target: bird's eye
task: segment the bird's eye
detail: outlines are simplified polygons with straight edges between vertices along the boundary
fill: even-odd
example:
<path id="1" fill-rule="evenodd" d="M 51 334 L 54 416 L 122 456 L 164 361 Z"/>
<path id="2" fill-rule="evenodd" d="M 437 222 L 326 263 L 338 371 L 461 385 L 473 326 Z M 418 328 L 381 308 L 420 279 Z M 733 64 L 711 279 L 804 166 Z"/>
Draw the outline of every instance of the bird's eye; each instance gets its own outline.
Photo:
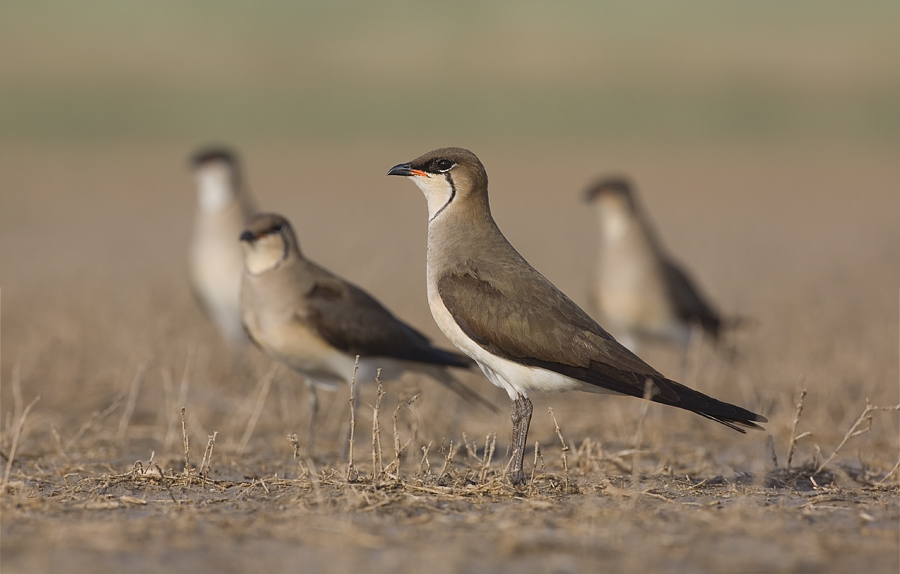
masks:
<path id="1" fill-rule="evenodd" d="M 438 172 L 441 173 L 448 171 L 455 165 L 451 160 L 442 158 L 435 162 L 435 167 Z"/>
<path id="2" fill-rule="evenodd" d="M 283 225 L 279 223 L 273 227 L 272 228 L 271 232 L 274 233 L 281 233 L 283 230 Z"/>

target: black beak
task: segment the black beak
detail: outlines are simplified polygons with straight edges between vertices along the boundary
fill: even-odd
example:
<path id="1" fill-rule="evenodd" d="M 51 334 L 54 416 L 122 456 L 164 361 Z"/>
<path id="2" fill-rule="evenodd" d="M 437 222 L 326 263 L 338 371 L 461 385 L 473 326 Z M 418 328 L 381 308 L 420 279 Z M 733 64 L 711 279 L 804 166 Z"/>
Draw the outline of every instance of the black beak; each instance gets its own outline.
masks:
<path id="1" fill-rule="evenodd" d="M 391 168 L 387 174 L 388 175 L 409 176 L 414 175 L 409 163 L 403 163 L 395 166 Z"/>
<path id="2" fill-rule="evenodd" d="M 249 230 L 246 230 L 241 233 L 240 238 L 239 238 L 241 242 L 254 242 L 257 238 L 256 234 Z"/>

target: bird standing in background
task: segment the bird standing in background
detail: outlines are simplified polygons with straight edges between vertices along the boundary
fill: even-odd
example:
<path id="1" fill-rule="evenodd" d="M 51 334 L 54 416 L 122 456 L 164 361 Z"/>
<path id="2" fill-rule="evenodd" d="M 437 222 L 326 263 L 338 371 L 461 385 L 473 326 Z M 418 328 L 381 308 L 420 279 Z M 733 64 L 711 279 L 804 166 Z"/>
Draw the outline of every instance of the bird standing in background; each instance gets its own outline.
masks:
<path id="1" fill-rule="evenodd" d="M 524 483 L 523 459 L 533 407 L 526 394 L 531 391 L 550 392 L 583 391 L 634 396 L 688 410 L 744 433 L 742 427 L 760 429 L 754 422 L 766 422 L 765 417 L 715 399 L 666 378 L 618 342 L 534 268 L 507 241 L 492 218 L 488 198 L 488 177 L 482 164 L 472 152 L 461 148 L 442 148 L 390 169 L 388 174 L 408 177 L 424 192 L 428 206 L 427 290 L 430 309 L 440 329 L 460 350 L 475 360 L 493 384 L 506 390 L 513 404 L 511 481 L 518 486 Z"/>
<path id="2" fill-rule="evenodd" d="M 332 389 L 342 382 L 350 383 L 358 355 L 357 383 L 374 382 L 377 370 L 381 369 L 381 380 L 397 380 L 406 370 L 429 375 L 471 403 L 479 403 L 495 411 L 496 407 L 453 377 L 447 367 L 470 369 L 473 363 L 467 357 L 433 347 L 426 337 L 398 319 L 368 293 L 303 257 L 291 226 L 287 220 L 275 214 L 259 214 L 249 219 L 240 239 L 245 255 L 241 295 L 242 318 L 245 329 L 255 344 L 270 356 L 281 361 L 304 377 L 308 384 L 311 411 L 307 451 L 312 452 L 318 406 L 316 387 Z M 353 408 L 359 403 L 354 396 Z"/>
<path id="3" fill-rule="evenodd" d="M 619 176 L 600 180 L 586 192 L 585 199 L 595 207 L 599 224 L 599 246 L 591 293 L 592 302 L 599 319 L 622 344 L 636 352 L 641 342 L 657 340 L 675 344 L 686 357 L 695 324 L 714 341 L 718 338 L 722 321 L 718 313 L 683 269 L 665 251 L 646 214 L 639 204 L 629 182 Z"/>
<path id="4" fill-rule="evenodd" d="M 203 148 L 192 156 L 191 165 L 197 189 L 197 207 L 193 233 L 189 251 L 189 272 L 192 288 L 203 309 L 230 345 L 237 346 L 248 341 L 240 317 L 240 288 L 243 265 L 243 253 L 238 240 L 247 218 L 255 211 L 253 202 L 242 182 L 239 163 L 235 154 L 226 148 Z"/>

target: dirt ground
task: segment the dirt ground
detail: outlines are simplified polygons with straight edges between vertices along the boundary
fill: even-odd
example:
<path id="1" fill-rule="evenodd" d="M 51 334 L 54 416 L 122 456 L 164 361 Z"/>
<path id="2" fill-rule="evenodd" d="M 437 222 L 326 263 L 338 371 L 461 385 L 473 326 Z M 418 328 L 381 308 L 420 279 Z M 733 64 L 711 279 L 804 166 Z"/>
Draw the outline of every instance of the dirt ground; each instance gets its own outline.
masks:
<path id="1" fill-rule="evenodd" d="M 493 212 L 503 232 L 531 263 L 579 303 L 585 305 L 595 229 L 592 215 L 578 195 L 596 175 L 611 170 L 631 174 L 663 239 L 725 313 L 750 319 L 718 350 L 704 341 L 691 350 L 685 384 L 768 416 L 767 432 L 742 435 L 688 413 L 629 399 L 580 395 L 536 395 L 527 489 L 515 491 L 504 479 L 510 433 L 508 398 L 476 372 L 463 378 L 501 408 L 501 415 L 469 407 L 431 381 L 412 377 L 384 387 L 377 444 L 373 435 L 374 384 L 364 381 L 352 464 L 340 453 L 348 418 L 348 389 L 325 395 L 315 456 L 297 456 L 287 435 L 297 433 L 302 454 L 307 415 L 305 385 L 251 348 L 231 353 L 199 312 L 187 287 L 185 265 L 194 194 L 185 167 L 187 145 L 29 146 L 5 144 L 0 151 L 0 283 L 2 302 L 0 553 L 4 572 L 302 571 L 671 572 L 897 572 L 900 567 L 900 423 L 897 412 L 865 409 L 898 405 L 898 287 L 900 283 L 900 169 L 895 150 L 862 145 L 680 146 L 472 146 L 490 172 Z M 384 174 L 429 148 L 398 145 L 250 144 L 243 148 L 249 183 L 263 207 L 291 218 L 307 256 L 365 287 L 406 320 L 448 347 L 431 319 L 425 298 L 425 202 L 413 184 Z M 660 370 L 677 378 L 680 360 L 669 348 L 647 348 L 641 355 Z M 807 391 L 798 423 L 796 406 L 803 388 Z"/>

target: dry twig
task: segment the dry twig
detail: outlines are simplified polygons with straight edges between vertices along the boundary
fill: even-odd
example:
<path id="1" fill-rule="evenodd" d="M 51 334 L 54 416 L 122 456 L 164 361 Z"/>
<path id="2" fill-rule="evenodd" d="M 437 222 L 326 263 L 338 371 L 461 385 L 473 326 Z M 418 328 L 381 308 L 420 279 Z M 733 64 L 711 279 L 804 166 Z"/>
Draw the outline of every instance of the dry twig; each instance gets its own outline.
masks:
<path id="1" fill-rule="evenodd" d="M 430 462 L 428 459 L 428 454 L 433 442 L 430 441 L 427 446 L 422 446 L 423 455 L 422 459 L 420 463 L 419 468 L 416 474 L 419 476 L 422 472 L 424 466 L 425 470 L 425 475 L 427 476 L 431 474 L 431 469 Z"/>
<path id="2" fill-rule="evenodd" d="M 392 416 L 394 443 L 395 458 L 388 467 L 386 471 L 391 473 L 400 478 L 400 466 L 401 456 L 403 452 L 409 445 L 412 441 L 411 437 L 405 444 L 401 445 L 398 427 L 398 418 L 400 409 L 405 406 L 408 407 L 414 403 L 419 397 L 419 395 L 415 395 L 407 400 L 399 402 Z"/>
<path id="3" fill-rule="evenodd" d="M 244 452 L 248 444 L 259 418 L 273 382 L 277 376 L 280 364 L 274 360 L 269 370 L 258 385 L 259 389 L 253 412 L 248 421 L 238 449 L 240 453 Z"/>
<path id="4" fill-rule="evenodd" d="M 479 478 L 479 483 L 482 484 L 485 482 L 493 455 L 495 450 L 496 440 L 496 433 L 486 435 L 484 452 L 481 460 Z"/>
<path id="5" fill-rule="evenodd" d="M 213 434 L 208 436 L 208 443 L 202 459 L 199 471 L 199 475 L 204 478 L 208 475 L 211 463 L 211 460 L 215 442 L 218 432 L 214 430 Z"/>
<path id="6" fill-rule="evenodd" d="M 3 479 L 2 486 L 0 489 L 0 495 L 5 493 L 12 466 L 14 462 L 17 448 L 27 417 L 34 405 L 41 399 L 38 395 L 26 406 L 17 422 Z"/>
<path id="7" fill-rule="evenodd" d="M 812 432 L 805 432 L 797 436 L 797 429 L 804 404 L 804 399 L 808 391 L 804 388 L 801 392 L 798 402 L 796 406 L 796 411 L 792 427 L 790 444 L 786 467 L 789 471 L 798 440 L 812 435 Z"/>
<path id="8" fill-rule="evenodd" d="M 350 382 L 350 429 L 348 443 L 348 463 L 346 479 L 349 483 L 354 468 L 353 451 L 355 440 L 355 393 L 356 377 L 358 369 L 359 355 L 356 355 L 353 371 Z"/>
<path id="9" fill-rule="evenodd" d="M 383 462 L 380 435 L 379 418 L 381 401 L 384 394 L 383 386 L 380 377 L 381 369 L 376 370 L 376 379 L 377 389 L 375 406 L 373 408 L 372 446 L 372 454 L 373 472 L 372 477 L 373 483 L 380 477 L 383 472 Z"/>
<path id="10" fill-rule="evenodd" d="M 126 405 L 119 423 L 117 434 L 117 441 L 120 445 L 124 443 L 127 429 L 136 406 L 138 394 L 150 364 L 149 360 L 143 363 L 139 366 L 131 385 L 126 403 Z"/>
<path id="11" fill-rule="evenodd" d="M 190 454 L 189 439 L 186 427 L 185 407 L 181 407 L 182 430 L 183 446 L 185 461 L 184 475 L 187 477 L 190 473 Z"/>
<path id="12" fill-rule="evenodd" d="M 638 487 L 640 478 L 639 465 L 639 455 L 643 438 L 643 424 L 648 412 L 651 399 L 657 391 L 651 379 L 647 379 L 645 383 L 644 400 L 641 404 L 640 413 L 634 439 L 634 451 L 632 454 L 632 486 L 635 495 L 631 497 L 632 506 L 637 502 L 639 491 Z"/>
<path id="13" fill-rule="evenodd" d="M 565 442 L 552 408 L 548 408 L 549 413 L 554 422 L 556 433 L 561 442 L 562 448 L 562 458 L 564 469 L 564 492 L 569 493 L 569 473 L 567 455 L 569 448 Z"/>
<path id="14" fill-rule="evenodd" d="M 541 472 L 543 473 L 544 469 L 544 460 L 539 448 L 539 443 L 537 440 L 535 443 L 535 454 L 533 463 L 533 467 L 531 475 L 531 479 L 529 482 L 533 485 L 538 464 L 538 460 L 540 459 Z"/>
<path id="15" fill-rule="evenodd" d="M 443 467 L 438 475 L 439 481 L 451 467 L 454 454 L 456 449 L 454 448 L 452 440 L 449 445 L 449 446 Z"/>
<path id="16" fill-rule="evenodd" d="M 829 457 L 819 465 L 813 475 L 820 473 L 828 463 L 835 458 L 838 453 L 850 438 L 870 432 L 871 430 L 873 418 L 870 413 L 877 411 L 900 411 L 900 404 L 886 407 L 876 406 L 870 405 L 867 400 L 866 408 L 857 420 L 848 431 L 841 442 Z M 865 428 L 860 428 L 865 424 Z"/>
<path id="17" fill-rule="evenodd" d="M 87 422 L 83 424 L 79 430 L 66 444 L 66 449 L 70 450 L 73 445 L 89 430 L 95 426 L 100 421 L 104 419 L 118 408 L 124 396 L 123 392 L 115 396 L 112 402 L 107 408 L 102 411 L 95 411 L 91 416 Z"/>
<path id="18" fill-rule="evenodd" d="M 166 434 L 163 444 L 163 451 L 167 453 L 175 441 L 177 420 L 176 411 L 177 405 L 185 405 L 187 400 L 188 391 L 193 372 L 195 353 L 195 349 L 192 343 L 188 349 L 187 355 L 184 368 L 180 382 L 178 396 L 170 405 L 167 400 L 167 407 L 169 410 L 169 415 Z M 171 375 L 167 370 L 163 372 L 163 382 L 167 398 L 170 394 L 170 390 L 172 386 Z"/>

